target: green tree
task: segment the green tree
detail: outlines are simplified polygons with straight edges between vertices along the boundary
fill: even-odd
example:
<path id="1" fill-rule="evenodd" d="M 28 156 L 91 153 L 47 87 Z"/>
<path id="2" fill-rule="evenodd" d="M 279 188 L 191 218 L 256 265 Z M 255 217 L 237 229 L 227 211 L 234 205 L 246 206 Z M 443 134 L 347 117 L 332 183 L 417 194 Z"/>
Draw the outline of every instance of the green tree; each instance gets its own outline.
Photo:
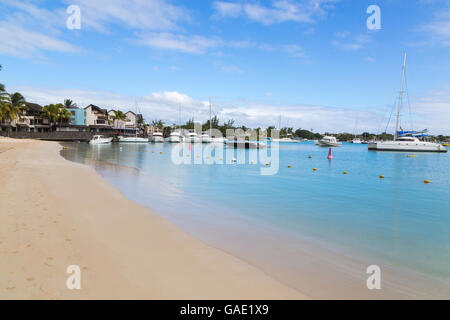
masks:
<path id="1" fill-rule="evenodd" d="M 19 93 L 17 92 L 12 94 L 3 95 L 1 103 L 1 116 L 2 120 L 6 120 L 11 123 L 15 120 L 20 120 L 23 116 L 25 110 L 27 110 L 26 101 L 24 97 Z M 11 130 L 11 126 L 10 128 L 9 130 Z"/>
<path id="2" fill-rule="evenodd" d="M 65 99 L 63 105 L 66 108 L 76 108 L 77 106 L 76 102 L 75 104 L 71 99 Z"/>
<path id="3" fill-rule="evenodd" d="M 58 110 L 58 121 L 61 125 L 64 122 L 70 122 L 72 119 L 72 115 L 70 111 L 66 108 L 61 106 Z"/>
<path id="4" fill-rule="evenodd" d="M 161 120 L 153 120 L 152 122 L 152 126 L 156 128 L 157 128 L 162 131 L 164 128 L 164 122 Z"/>
<path id="5" fill-rule="evenodd" d="M 111 120 L 113 125 L 114 124 L 117 128 L 117 122 L 120 121 L 126 121 L 127 119 L 127 118 L 124 112 L 117 110 L 118 111 L 114 111 L 114 115 L 111 117 L 110 118 L 110 122 Z"/>

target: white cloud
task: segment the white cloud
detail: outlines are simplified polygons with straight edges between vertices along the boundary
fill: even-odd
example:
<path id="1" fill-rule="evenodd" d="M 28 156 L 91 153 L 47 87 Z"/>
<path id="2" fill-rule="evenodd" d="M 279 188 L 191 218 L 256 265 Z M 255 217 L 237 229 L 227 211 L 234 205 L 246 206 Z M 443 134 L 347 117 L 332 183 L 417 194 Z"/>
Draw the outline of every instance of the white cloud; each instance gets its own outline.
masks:
<path id="1" fill-rule="evenodd" d="M 215 17 L 225 18 L 228 17 L 235 18 L 239 17 L 242 13 L 243 10 L 241 4 L 236 3 L 219 1 L 214 1 L 213 6 L 216 12 Z"/>
<path id="2" fill-rule="evenodd" d="M 274 125 L 280 115 L 285 122 L 289 121 L 289 127 L 312 129 L 319 132 L 353 132 L 355 119 L 359 119 L 358 131 L 380 132 L 385 129 L 389 113 L 384 110 L 358 110 L 342 107 L 319 106 L 298 103 L 294 104 L 275 103 L 264 101 L 253 101 L 241 100 L 235 101 L 213 99 L 213 114 L 217 114 L 221 121 L 232 119 L 236 120 L 236 125 L 245 125 L 249 127 L 266 127 Z M 182 111 L 182 122 L 194 116 L 196 120 L 206 121 L 209 116 L 209 101 L 197 99 L 186 94 L 175 91 L 153 92 L 137 99 L 139 110 L 147 120 L 162 119 L 168 124 L 178 122 L 179 106 Z M 68 98 L 72 99 L 81 107 L 93 104 L 109 109 L 134 110 L 135 97 L 113 92 L 73 89 L 23 87 L 14 87 L 9 90 L 22 92 L 28 101 L 38 103 L 42 105 L 61 102 Z M 442 86 L 439 90 L 433 91 L 422 97 L 411 98 L 411 108 L 414 128 L 410 128 L 409 112 L 402 117 L 404 128 L 416 130 L 426 128 L 430 130 L 432 134 L 450 134 L 448 123 L 450 123 L 450 84 Z M 393 131 L 392 122 L 388 130 Z M 265 97 L 271 97 L 270 93 Z"/>
<path id="3" fill-rule="evenodd" d="M 436 90 L 429 92 L 426 96 L 413 98 L 411 102 L 411 107 L 414 113 L 414 118 L 413 123 L 416 130 L 426 128 L 430 129 L 432 134 L 444 134 L 449 135 L 450 133 L 449 127 L 450 119 L 450 83 L 449 83 Z"/>
<path id="4" fill-rule="evenodd" d="M 441 11 L 436 14 L 434 20 L 422 26 L 419 30 L 426 33 L 430 39 L 430 40 L 422 42 L 423 45 L 436 44 L 446 46 L 450 46 L 450 9 L 446 9 Z"/>
<path id="5" fill-rule="evenodd" d="M 269 25 L 286 22 L 312 23 L 315 22 L 316 18 L 325 14 L 327 10 L 333 8 L 333 4 L 340 0 L 303 0 L 299 1 L 289 0 L 275 0 L 271 2 L 271 6 L 267 6 L 252 2 L 250 3 L 243 3 L 216 1 L 213 6 L 216 12 L 214 17 L 219 17 L 236 18 L 245 14 L 248 19 L 261 23 L 265 25 Z"/>
<path id="6" fill-rule="evenodd" d="M 371 40 L 370 36 L 366 35 L 360 35 L 352 39 L 349 39 L 349 37 L 347 33 L 339 33 L 335 35 L 336 38 L 332 40 L 332 44 L 345 50 L 354 50 L 354 51 L 362 49 L 368 44 Z"/>
<path id="7" fill-rule="evenodd" d="M 304 50 L 301 46 L 292 44 L 285 44 L 271 45 L 262 43 L 260 44 L 250 41 L 226 41 L 218 37 L 205 37 L 197 35 L 190 35 L 176 34 L 168 32 L 156 33 L 158 32 L 150 32 L 152 33 L 140 34 L 138 40 L 131 40 L 135 43 L 153 48 L 153 49 L 175 51 L 184 53 L 197 54 L 204 54 L 216 49 L 221 48 L 247 49 L 252 48 L 260 49 L 265 51 L 280 52 L 296 58 L 306 58 L 307 56 Z M 216 51 L 215 55 L 220 56 L 225 54 Z"/>
<path id="8" fill-rule="evenodd" d="M 66 0 L 67 4 L 71 4 L 79 5 L 82 11 L 82 23 L 83 27 L 92 28 L 98 31 L 109 32 L 112 25 L 118 24 L 129 29 L 146 30 L 169 30 L 178 29 L 178 23 L 182 21 L 190 21 L 190 14 L 185 8 L 171 4 L 167 1 L 163 0 Z"/>
<path id="9" fill-rule="evenodd" d="M 175 34 L 167 32 L 161 33 L 153 33 L 149 33 L 140 35 L 138 40 L 134 40 L 137 44 L 144 45 L 152 48 L 175 51 L 196 54 L 201 54 L 205 53 L 209 50 L 224 45 L 224 41 L 218 38 L 209 38 L 197 35 L 189 36 L 179 34 Z"/>
<path id="10" fill-rule="evenodd" d="M 8 54 L 13 56 L 25 58 L 34 57 L 42 50 L 48 51 L 67 52 L 74 52 L 79 51 L 79 48 L 65 41 L 37 32 L 28 30 L 16 25 L 11 24 L 7 22 L 0 22 L 0 53 Z"/>
<path id="11" fill-rule="evenodd" d="M 6 0 L 0 2 L 0 9 L 3 13 L 0 23 L 0 53 L 6 54 L 22 58 L 31 58 L 44 60 L 42 53 L 43 51 L 72 52 L 81 51 L 78 47 L 59 38 L 61 34 L 60 30 L 65 24 L 65 20 L 64 11 L 59 9 L 51 11 L 37 7 L 30 2 L 22 2 Z"/>
<path id="12" fill-rule="evenodd" d="M 226 73 L 230 73 L 239 74 L 243 73 L 243 70 L 236 66 L 222 66 L 221 69 L 222 72 Z"/>

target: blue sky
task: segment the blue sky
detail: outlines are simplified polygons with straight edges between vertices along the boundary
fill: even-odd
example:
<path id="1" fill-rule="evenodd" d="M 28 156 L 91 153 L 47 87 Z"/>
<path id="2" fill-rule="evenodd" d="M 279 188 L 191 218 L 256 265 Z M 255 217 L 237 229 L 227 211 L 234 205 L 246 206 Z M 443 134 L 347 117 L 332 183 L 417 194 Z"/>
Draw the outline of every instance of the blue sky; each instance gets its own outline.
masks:
<path id="1" fill-rule="evenodd" d="M 382 131 L 386 125 L 386 118 L 398 94 L 403 51 L 408 51 L 407 79 L 409 98 L 404 107 L 403 127 L 428 128 L 434 133 L 450 133 L 450 0 L 271 0 L 267 1 L 241 0 L 218 1 L 118 0 L 20 1 L 0 0 L 0 62 L 3 66 L 0 79 L 11 90 L 20 90 L 28 100 L 44 104 L 71 98 L 81 106 L 93 103 L 106 108 L 134 109 L 135 101 L 148 120 L 163 119 L 169 124 L 178 120 L 178 105 L 182 106 L 182 120 L 192 117 L 203 121 L 208 115 L 208 98 L 212 97 L 214 112 L 223 120 L 234 118 L 238 124 L 250 126 L 266 126 L 277 123 L 278 116 L 282 115 L 282 125 L 326 131 Z M 368 31 L 366 8 L 374 4 L 380 6 L 382 30 Z M 66 26 L 68 5 L 78 5 L 81 10 L 81 30 L 69 30 Z"/>

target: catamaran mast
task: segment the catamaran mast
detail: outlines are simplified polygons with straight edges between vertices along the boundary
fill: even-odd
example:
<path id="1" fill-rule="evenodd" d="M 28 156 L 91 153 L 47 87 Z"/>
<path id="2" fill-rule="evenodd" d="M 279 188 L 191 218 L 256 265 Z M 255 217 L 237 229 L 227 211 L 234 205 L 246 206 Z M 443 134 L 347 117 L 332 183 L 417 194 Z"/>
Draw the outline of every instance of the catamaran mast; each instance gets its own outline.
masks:
<path id="1" fill-rule="evenodd" d="M 209 135 L 211 138 L 212 126 L 212 116 L 211 111 L 212 113 L 211 108 L 212 110 L 211 103 L 211 97 L 209 97 L 209 116 L 210 124 L 209 122 L 210 126 Z"/>
<path id="2" fill-rule="evenodd" d="M 398 137 L 399 123 L 400 112 L 402 103 L 403 92 L 403 88 L 405 75 L 405 71 L 407 54 L 405 51 L 404 56 L 404 60 L 402 72 L 401 88 L 399 98 L 398 106 L 397 110 L 396 125 L 394 137 L 394 140 L 397 140 Z"/>

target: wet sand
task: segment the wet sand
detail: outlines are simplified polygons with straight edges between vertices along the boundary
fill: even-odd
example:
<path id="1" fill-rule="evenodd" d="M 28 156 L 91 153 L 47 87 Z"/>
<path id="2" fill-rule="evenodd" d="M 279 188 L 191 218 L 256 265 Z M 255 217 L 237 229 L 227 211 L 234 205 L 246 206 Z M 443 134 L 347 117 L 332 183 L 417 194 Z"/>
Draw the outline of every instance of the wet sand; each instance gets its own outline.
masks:
<path id="1" fill-rule="evenodd" d="M 259 269 L 225 252 L 207 245 L 184 232 L 174 225 L 145 207 L 138 205 L 102 179 L 92 168 L 67 161 L 59 155 L 61 147 L 58 143 L 0 138 L 0 299 L 306 299 L 306 295 L 275 280 Z M 70 290 L 65 286 L 69 275 L 66 271 L 69 265 L 78 265 L 81 271 L 81 290 Z"/>

